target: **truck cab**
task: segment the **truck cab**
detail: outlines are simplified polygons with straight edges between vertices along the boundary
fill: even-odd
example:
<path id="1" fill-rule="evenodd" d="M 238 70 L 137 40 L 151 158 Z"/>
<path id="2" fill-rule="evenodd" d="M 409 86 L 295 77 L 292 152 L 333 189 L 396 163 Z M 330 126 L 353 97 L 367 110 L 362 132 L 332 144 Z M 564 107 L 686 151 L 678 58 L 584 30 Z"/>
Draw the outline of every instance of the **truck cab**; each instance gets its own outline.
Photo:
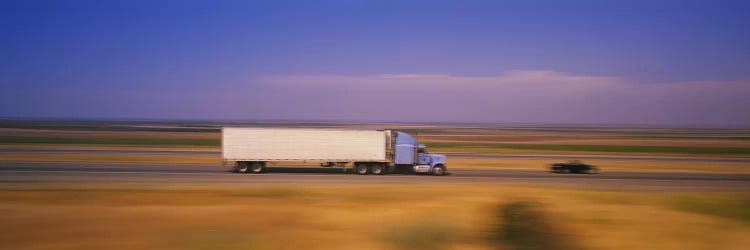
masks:
<path id="1" fill-rule="evenodd" d="M 428 153 L 425 144 L 418 144 L 418 143 L 416 138 L 404 132 L 396 131 L 394 134 L 395 139 L 393 165 L 400 168 L 409 168 L 410 171 L 417 173 L 424 173 L 436 175 L 445 175 L 447 170 L 446 163 L 446 156 L 442 154 L 436 154 Z"/>

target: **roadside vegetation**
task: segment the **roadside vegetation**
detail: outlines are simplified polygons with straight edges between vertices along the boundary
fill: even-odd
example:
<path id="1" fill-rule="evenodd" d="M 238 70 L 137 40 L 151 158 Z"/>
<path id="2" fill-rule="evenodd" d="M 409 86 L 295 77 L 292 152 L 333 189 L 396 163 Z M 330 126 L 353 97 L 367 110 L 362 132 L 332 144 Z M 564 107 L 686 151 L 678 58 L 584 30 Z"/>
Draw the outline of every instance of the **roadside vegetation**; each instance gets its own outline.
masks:
<path id="1" fill-rule="evenodd" d="M 422 221 L 411 221 L 406 224 L 398 225 L 385 229 L 384 239 L 391 244 L 398 247 L 410 249 L 439 249 L 452 243 L 450 242 L 455 239 L 457 235 L 463 234 L 458 229 L 446 221 L 439 221 L 434 218 Z"/>
<path id="2" fill-rule="evenodd" d="M 745 196 L 715 196 L 699 195 L 684 194 L 674 197 L 670 203 L 670 207 L 683 211 L 725 218 L 731 220 L 741 221 L 750 224 L 750 194 L 746 194 Z"/>
<path id="3" fill-rule="evenodd" d="M 519 201 L 499 206 L 497 212 L 499 224 L 491 236 L 493 240 L 497 241 L 499 245 L 512 249 L 519 250 L 553 250 L 584 249 L 578 243 L 571 230 L 559 226 L 560 220 L 556 220 L 554 216 L 549 216 L 542 211 L 539 204 L 527 201 Z"/>
<path id="4" fill-rule="evenodd" d="M 746 218 L 748 192 L 656 192 L 576 190 L 566 188 L 532 187 L 488 184 L 442 184 L 318 185 L 305 187 L 288 184 L 266 187 L 251 183 L 222 184 L 212 183 L 43 183 L 1 183 L 4 187 L 0 192 L 0 249 L 391 249 L 692 249 L 745 249 L 750 242 L 750 223 Z"/>

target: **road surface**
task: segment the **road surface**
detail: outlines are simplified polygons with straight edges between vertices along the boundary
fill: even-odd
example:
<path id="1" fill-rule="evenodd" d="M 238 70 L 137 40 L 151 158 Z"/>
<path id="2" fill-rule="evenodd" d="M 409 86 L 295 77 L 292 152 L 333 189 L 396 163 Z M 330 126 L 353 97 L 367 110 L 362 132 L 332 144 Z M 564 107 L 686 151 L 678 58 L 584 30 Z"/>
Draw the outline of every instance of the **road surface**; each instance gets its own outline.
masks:
<path id="1" fill-rule="evenodd" d="M 450 170 L 450 176 L 411 175 L 399 174 L 377 176 L 371 175 L 365 176 L 346 174 L 339 168 L 321 168 L 317 167 L 305 168 L 282 167 L 268 168 L 267 174 L 238 174 L 229 172 L 227 167 L 208 165 L 152 164 L 123 163 L 117 164 L 95 163 L 0 163 L 0 183 L 39 182 L 153 182 L 176 183 L 215 183 L 220 184 L 233 183 L 282 184 L 366 184 L 411 184 L 460 183 L 497 184 L 509 183 L 520 184 L 625 190 L 750 190 L 750 174 L 677 173 L 607 172 L 592 175 L 580 174 L 555 174 L 543 171 L 519 170 Z"/>

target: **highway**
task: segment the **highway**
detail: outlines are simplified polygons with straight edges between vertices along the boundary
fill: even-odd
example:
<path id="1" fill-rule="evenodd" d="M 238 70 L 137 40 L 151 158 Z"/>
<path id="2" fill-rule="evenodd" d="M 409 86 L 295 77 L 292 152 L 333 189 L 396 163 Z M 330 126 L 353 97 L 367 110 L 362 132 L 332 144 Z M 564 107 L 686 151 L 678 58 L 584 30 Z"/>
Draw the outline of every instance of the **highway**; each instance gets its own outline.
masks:
<path id="1" fill-rule="evenodd" d="M 433 184 L 440 183 L 463 184 L 520 184 L 621 190 L 746 190 L 750 190 L 750 174 L 627 172 L 604 172 L 597 174 L 555 174 L 544 171 L 520 170 L 451 169 L 449 176 L 439 176 L 396 174 L 378 176 L 372 175 L 363 176 L 345 173 L 339 168 L 331 168 L 307 167 L 303 168 L 287 167 L 268 168 L 268 172 L 264 174 L 239 174 L 228 172 L 229 167 L 212 165 L 151 164 L 119 163 L 0 163 L 0 183 L 39 182 L 154 182 L 177 183 L 214 183 L 218 184 L 231 183 L 284 184 L 324 185 L 329 184 L 359 184 L 368 185 L 391 184 Z"/>

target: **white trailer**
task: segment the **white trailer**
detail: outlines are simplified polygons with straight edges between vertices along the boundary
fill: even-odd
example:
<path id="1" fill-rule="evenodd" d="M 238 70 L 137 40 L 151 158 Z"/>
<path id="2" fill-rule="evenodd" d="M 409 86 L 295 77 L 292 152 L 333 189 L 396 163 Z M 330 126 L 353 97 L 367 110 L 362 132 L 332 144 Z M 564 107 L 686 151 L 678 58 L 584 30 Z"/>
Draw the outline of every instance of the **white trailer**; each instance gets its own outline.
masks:
<path id="1" fill-rule="evenodd" d="M 267 162 L 320 162 L 322 166 L 339 166 L 346 167 L 346 163 L 353 163 L 355 172 L 359 174 L 386 174 L 389 167 L 408 166 L 418 171 L 429 169 L 431 173 L 434 165 L 438 165 L 438 175 L 445 172 L 444 156 L 417 152 L 421 148 L 416 143 L 416 139 L 405 133 L 388 130 L 363 130 L 341 129 L 298 128 L 223 127 L 222 132 L 222 157 L 224 162 L 235 162 L 234 172 L 245 173 L 264 173 Z M 433 164 L 420 164 L 417 169 L 418 156 L 422 158 L 436 159 Z"/>
<path id="2" fill-rule="evenodd" d="M 266 128 L 223 128 L 222 138 L 223 156 L 224 160 L 239 161 L 313 161 L 336 162 L 386 162 L 387 138 L 390 131 L 314 129 Z"/>

